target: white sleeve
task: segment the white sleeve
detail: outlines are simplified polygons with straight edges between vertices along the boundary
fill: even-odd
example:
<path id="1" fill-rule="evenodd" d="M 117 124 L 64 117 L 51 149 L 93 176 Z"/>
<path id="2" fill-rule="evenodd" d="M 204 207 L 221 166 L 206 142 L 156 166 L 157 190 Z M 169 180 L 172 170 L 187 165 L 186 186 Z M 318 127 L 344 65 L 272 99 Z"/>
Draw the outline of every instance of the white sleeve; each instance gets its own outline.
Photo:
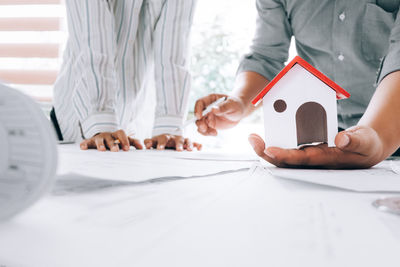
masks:
<path id="1" fill-rule="evenodd" d="M 189 72 L 189 40 L 196 0 L 167 0 L 164 6 L 154 32 L 155 74 L 155 80 L 157 92 L 157 102 L 154 126 L 153 129 L 153 136 L 166 133 L 179 135 L 183 135 L 183 123 L 186 118 L 188 106 L 188 99 L 191 86 L 191 76 Z"/>
<path id="2" fill-rule="evenodd" d="M 77 52 L 77 58 L 70 61 L 76 63 L 76 74 L 74 87 L 69 89 L 73 91 L 73 106 L 79 118 L 83 134 L 85 138 L 89 138 L 99 132 L 114 131 L 118 129 L 118 121 L 115 113 L 116 101 L 116 92 L 117 86 L 114 62 L 114 53 L 115 41 L 113 24 L 114 22 L 114 16 L 109 1 L 103 0 L 90 1 L 72 0 L 67 0 L 66 3 L 68 19 L 69 37 L 68 46 Z"/>

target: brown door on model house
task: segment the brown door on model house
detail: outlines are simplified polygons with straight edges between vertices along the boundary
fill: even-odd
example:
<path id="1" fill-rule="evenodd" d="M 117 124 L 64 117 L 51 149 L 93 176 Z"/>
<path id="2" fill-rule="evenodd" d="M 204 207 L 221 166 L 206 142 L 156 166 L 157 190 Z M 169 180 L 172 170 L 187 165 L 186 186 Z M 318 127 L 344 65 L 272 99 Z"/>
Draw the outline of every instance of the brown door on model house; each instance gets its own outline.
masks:
<path id="1" fill-rule="evenodd" d="M 306 102 L 297 109 L 296 116 L 297 142 L 298 145 L 307 144 L 317 142 L 322 142 L 327 143 L 327 117 L 326 112 L 322 105 L 318 103 L 314 102 Z"/>

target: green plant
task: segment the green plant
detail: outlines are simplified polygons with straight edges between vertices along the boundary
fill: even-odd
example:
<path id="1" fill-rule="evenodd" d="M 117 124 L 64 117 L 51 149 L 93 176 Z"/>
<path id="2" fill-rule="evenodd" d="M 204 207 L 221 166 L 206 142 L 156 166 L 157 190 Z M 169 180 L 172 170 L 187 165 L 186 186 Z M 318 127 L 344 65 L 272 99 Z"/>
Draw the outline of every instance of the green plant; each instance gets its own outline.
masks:
<path id="1" fill-rule="evenodd" d="M 232 34 L 224 29 L 222 17 L 216 16 L 214 20 L 209 24 L 201 25 L 196 33 L 196 39 L 192 48 L 192 74 L 193 78 L 192 89 L 190 99 L 190 109 L 192 112 L 195 101 L 199 98 L 212 93 L 224 93 L 229 94 L 233 88 L 236 71 L 240 57 L 242 53 L 240 48 L 234 42 Z"/>

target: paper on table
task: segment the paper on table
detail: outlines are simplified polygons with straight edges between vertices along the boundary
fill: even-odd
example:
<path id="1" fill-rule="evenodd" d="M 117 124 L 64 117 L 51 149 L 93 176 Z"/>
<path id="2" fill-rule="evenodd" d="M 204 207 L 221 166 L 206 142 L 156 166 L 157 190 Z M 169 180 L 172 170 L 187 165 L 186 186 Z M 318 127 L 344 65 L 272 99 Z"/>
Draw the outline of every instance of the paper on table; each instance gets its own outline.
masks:
<path id="1" fill-rule="evenodd" d="M 229 153 L 229 154 L 217 151 L 209 151 L 205 152 L 201 151 L 185 152 L 180 152 L 178 153 L 174 151 L 149 151 L 159 155 L 164 155 L 172 158 L 196 160 L 229 161 L 255 162 L 259 161 L 258 155 L 254 154 L 243 153 L 239 154 L 240 153 L 233 153 L 235 154 Z M 142 150 L 143 151 L 137 151 L 145 154 L 150 152 Z"/>
<path id="2" fill-rule="evenodd" d="M 246 178 L 246 171 L 202 178 L 192 179 L 183 179 L 173 183 L 153 183 L 137 186 L 122 186 L 107 190 L 94 190 L 89 194 L 85 191 L 65 195 L 49 196 L 42 199 L 39 203 L 12 222 L 0 224 L 0 266 L 4 265 L 8 267 L 42 267 L 46 266 L 67 267 L 86 267 L 90 266 L 103 267 L 115 267 L 140 266 L 137 262 L 146 252 L 161 240 L 183 226 L 187 220 L 213 204 L 216 200 L 236 187 Z M 131 182 L 115 182 L 115 184 L 134 184 Z M 96 183 L 95 179 L 89 184 Z"/>
<path id="3" fill-rule="evenodd" d="M 376 198 L 376 194 L 356 194 L 315 186 L 312 190 L 298 183 L 288 186 L 288 182 L 278 179 L 274 179 L 261 168 L 254 168 L 246 174 L 247 178 L 227 193 L 218 198 L 212 205 L 198 212 L 177 229 L 155 243 L 136 265 L 143 267 L 162 266 L 160 265 L 201 267 L 226 266 L 234 267 L 251 266 L 300 266 L 317 267 L 358 266 L 369 267 L 382 266 L 393 267 L 398 266 L 398 252 L 400 248 L 398 224 L 400 220 L 380 213 L 372 206 L 370 200 Z M 392 230 L 391 223 L 395 225 Z"/>
<path id="4" fill-rule="evenodd" d="M 397 159 L 393 160 L 390 160 L 390 168 L 391 168 L 394 173 L 395 171 L 395 173 L 400 175 L 400 161 Z"/>
<path id="5" fill-rule="evenodd" d="M 230 152 L 228 153 L 215 149 L 205 151 L 204 150 L 200 151 L 195 150 L 191 152 L 185 151 L 181 152 L 177 152 L 173 150 L 161 150 L 163 151 L 155 150 L 132 150 L 129 152 L 133 152 L 139 156 L 155 156 L 172 158 L 181 159 L 204 160 L 223 161 L 237 161 L 254 162 L 258 162 L 259 160 L 258 156 L 254 153 L 243 153 L 239 151 L 235 153 Z M 59 146 L 63 153 L 76 153 L 77 149 L 77 144 L 63 144 Z"/>
<path id="6" fill-rule="evenodd" d="M 199 160 L 194 160 L 196 157 L 186 159 L 181 156 L 171 156 L 174 155 L 184 155 L 183 152 L 172 152 L 166 151 L 162 152 L 154 150 L 144 151 L 132 150 L 128 152 L 121 152 L 117 153 L 111 152 L 99 152 L 94 150 L 86 151 L 81 151 L 78 146 L 74 145 L 59 145 L 60 157 L 60 162 L 58 171 L 58 175 L 73 174 L 102 179 L 124 181 L 134 181 L 139 182 L 168 177 L 188 177 L 209 175 L 229 171 L 236 171 L 250 168 L 253 163 L 251 160 L 247 161 L 231 160 L 224 161 L 222 157 L 212 157 L 208 160 L 204 157 Z"/>
<path id="7" fill-rule="evenodd" d="M 262 167 L 275 177 L 290 179 L 306 182 L 335 187 L 360 192 L 400 192 L 400 175 L 395 173 L 391 168 L 391 164 L 390 161 L 385 161 L 372 168 L 357 170 L 337 170 L 295 169 L 291 169 L 272 167 Z"/>

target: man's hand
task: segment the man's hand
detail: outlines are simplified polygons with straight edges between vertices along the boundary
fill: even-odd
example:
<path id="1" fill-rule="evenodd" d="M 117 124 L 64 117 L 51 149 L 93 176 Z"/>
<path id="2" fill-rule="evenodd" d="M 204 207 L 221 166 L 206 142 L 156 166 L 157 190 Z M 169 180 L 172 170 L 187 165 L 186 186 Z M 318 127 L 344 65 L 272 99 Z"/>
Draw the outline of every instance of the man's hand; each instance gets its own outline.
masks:
<path id="1" fill-rule="evenodd" d="M 113 152 L 117 152 L 121 149 L 125 151 L 129 151 L 131 145 L 138 149 L 142 149 L 143 147 L 139 140 L 128 137 L 123 130 L 119 130 L 115 132 L 106 132 L 100 133 L 96 135 L 89 139 L 85 139 L 85 140 L 81 142 L 80 147 L 83 150 L 92 149 L 96 149 L 100 151 L 106 151 L 107 149 Z"/>
<path id="2" fill-rule="evenodd" d="M 197 148 L 197 150 L 201 150 L 202 146 L 201 144 L 194 142 L 193 144 L 190 139 L 182 137 L 182 136 L 166 134 L 162 134 L 154 137 L 150 139 L 145 139 L 144 143 L 146 147 L 146 149 L 157 148 L 157 150 L 171 149 L 175 149 L 177 151 L 181 151 L 185 150 L 189 151 L 193 151 L 194 148 Z"/>
<path id="3" fill-rule="evenodd" d="M 245 115 L 246 113 L 246 107 L 242 100 L 238 98 L 233 97 L 229 97 L 227 95 L 219 94 L 211 94 L 198 100 L 195 105 L 195 114 L 197 119 L 196 124 L 198 128 L 198 132 L 205 135 L 217 136 L 217 130 L 227 129 L 236 126 Z M 218 99 L 223 97 L 228 97 L 226 101 L 223 102 L 217 106 L 218 107 L 213 108 L 211 112 L 204 116 L 202 113 L 207 107 Z"/>
<path id="4" fill-rule="evenodd" d="M 279 167 L 318 168 L 343 169 L 354 168 L 367 168 L 371 167 L 385 159 L 385 155 L 382 142 L 376 131 L 370 127 L 362 126 L 355 126 L 338 134 L 335 139 L 335 143 L 337 147 L 329 147 L 325 144 L 314 146 L 307 146 L 300 149 L 283 149 L 276 147 L 270 147 L 265 150 L 265 144 L 260 136 L 253 134 L 249 136 L 249 141 L 258 155 L 267 161 Z"/>

